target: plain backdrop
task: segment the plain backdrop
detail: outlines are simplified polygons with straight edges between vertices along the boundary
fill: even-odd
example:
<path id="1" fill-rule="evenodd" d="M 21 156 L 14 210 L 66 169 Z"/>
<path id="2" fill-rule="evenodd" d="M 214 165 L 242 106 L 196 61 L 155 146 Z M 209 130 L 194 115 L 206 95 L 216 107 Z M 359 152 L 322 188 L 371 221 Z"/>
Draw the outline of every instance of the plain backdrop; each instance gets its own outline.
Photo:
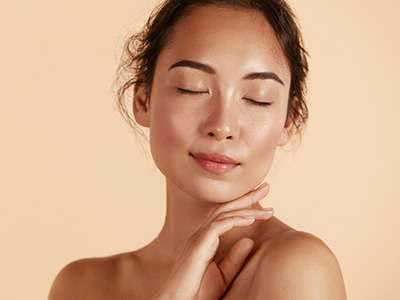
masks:
<path id="1" fill-rule="evenodd" d="M 0 299 L 46 299 L 53 280 L 60 269 L 68 263 L 79 258 L 110 255 L 138 249 L 156 237 L 162 225 L 165 211 L 163 179 L 113 105 L 114 96 L 111 88 L 124 38 L 143 25 L 156 1 L 122 0 L 108 1 L 48 0 L 1 2 L 0 17 L 0 284 Z M 273 190 L 261 204 L 274 207 L 277 216 L 297 229 L 313 233 L 326 242 L 336 255 L 342 267 L 349 299 L 400 299 L 400 233 L 399 202 L 400 152 L 398 115 L 400 108 L 399 85 L 400 56 L 400 2 L 396 0 L 291 0 L 292 5 L 300 20 L 310 58 L 309 96 L 310 120 L 301 146 L 295 151 L 279 151 L 275 164 L 267 178 Z"/>

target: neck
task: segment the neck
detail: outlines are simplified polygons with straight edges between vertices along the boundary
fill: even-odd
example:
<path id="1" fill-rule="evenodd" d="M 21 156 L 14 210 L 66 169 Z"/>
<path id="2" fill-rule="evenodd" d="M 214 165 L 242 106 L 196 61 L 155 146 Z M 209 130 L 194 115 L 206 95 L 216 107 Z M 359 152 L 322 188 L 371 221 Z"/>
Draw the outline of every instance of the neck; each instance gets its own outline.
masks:
<path id="1" fill-rule="evenodd" d="M 192 197 L 178 188 L 171 182 L 167 181 L 167 206 L 166 219 L 162 230 L 160 234 L 154 242 L 154 246 L 162 252 L 162 257 L 169 263 L 174 264 L 185 246 L 188 240 L 204 223 L 211 214 L 224 203 L 212 203 L 199 200 Z M 237 241 L 244 237 L 253 237 L 257 228 L 257 222 L 250 226 L 245 228 L 234 228 L 220 237 L 220 245 L 216 256 L 217 263 Z M 257 203 L 254 208 L 261 207 Z"/>

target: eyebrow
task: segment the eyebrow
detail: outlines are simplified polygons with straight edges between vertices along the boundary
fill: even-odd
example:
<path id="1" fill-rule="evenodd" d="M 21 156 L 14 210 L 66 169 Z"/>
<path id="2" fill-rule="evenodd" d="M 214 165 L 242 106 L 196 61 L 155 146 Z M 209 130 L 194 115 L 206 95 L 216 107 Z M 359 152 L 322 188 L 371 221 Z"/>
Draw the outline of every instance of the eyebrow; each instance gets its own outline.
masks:
<path id="1" fill-rule="evenodd" d="M 244 80 L 250 80 L 259 79 L 264 80 L 271 79 L 283 85 L 284 85 L 284 83 L 279 77 L 279 76 L 272 72 L 255 72 L 257 73 L 252 73 L 248 74 L 243 77 Z"/>
<path id="2" fill-rule="evenodd" d="M 197 69 L 213 75 L 216 74 L 216 70 L 209 66 L 208 65 L 193 61 L 187 60 L 182 60 L 170 66 L 169 69 L 170 70 L 174 68 L 181 67 L 187 67 Z"/>
<path id="3" fill-rule="evenodd" d="M 216 74 L 216 70 L 210 66 L 205 64 L 189 60 L 182 60 L 170 66 L 168 70 L 170 70 L 179 67 L 187 67 L 203 71 L 209 74 L 215 75 Z M 242 79 L 245 80 L 253 80 L 257 79 L 266 80 L 270 79 L 275 81 L 283 85 L 284 85 L 284 83 L 280 78 L 279 76 L 272 72 L 253 72 L 255 73 L 250 73 L 245 75 Z"/>

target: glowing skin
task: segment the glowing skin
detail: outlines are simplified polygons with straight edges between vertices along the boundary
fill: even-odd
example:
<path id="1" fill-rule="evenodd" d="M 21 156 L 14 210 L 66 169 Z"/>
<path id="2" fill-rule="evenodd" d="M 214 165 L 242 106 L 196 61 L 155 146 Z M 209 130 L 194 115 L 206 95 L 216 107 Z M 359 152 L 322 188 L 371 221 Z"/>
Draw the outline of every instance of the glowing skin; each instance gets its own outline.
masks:
<path id="1" fill-rule="evenodd" d="M 346 299 L 342 277 L 336 259 L 324 243 L 312 235 L 296 231 L 272 216 L 274 211 L 262 209 L 258 202 L 268 194 L 269 186 L 265 185 L 253 190 L 264 178 L 270 169 L 277 146 L 287 143 L 293 126 L 286 119 L 290 81 L 290 72 L 273 31 L 263 16 L 257 12 L 214 6 L 206 6 L 193 10 L 187 17 L 180 19 L 173 31 L 173 37 L 158 58 L 149 99 L 144 87 L 135 86 L 134 110 L 136 120 L 140 125 L 150 127 L 150 142 L 153 159 L 167 180 L 167 211 L 165 223 L 158 237 L 148 245 L 136 251 L 104 258 L 76 261 L 62 270 L 55 281 L 49 299 L 145 299 L 158 300 L 165 299 L 186 300 L 283 299 L 312 300 L 329 299 L 342 300 Z M 136 201 L 149 201 L 144 194 Z"/>
<path id="2" fill-rule="evenodd" d="M 260 13 L 244 13 L 240 10 L 224 10 L 226 14 L 223 19 L 219 16 L 221 8 L 210 9 L 201 7 L 196 13 L 180 21 L 174 31 L 173 38 L 158 59 L 151 92 L 148 119 L 146 125 L 150 125 L 150 138 L 152 155 L 158 167 L 171 183 L 185 193 L 198 200 L 220 202 L 231 200 L 245 194 L 261 182 L 267 174 L 271 166 L 277 145 L 286 143 L 288 138 L 285 127 L 290 81 L 290 73 L 276 37 L 268 23 Z M 194 153 L 214 153 L 226 155 L 236 161 L 237 165 L 219 165 L 194 159 Z M 253 73 L 271 73 L 278 78 L 262 77 Z M 197 62 L 202 65 L 189 64 L 173 65 L 183 61 Z M 254 102 L 270 103 L 261 105 Z"/>

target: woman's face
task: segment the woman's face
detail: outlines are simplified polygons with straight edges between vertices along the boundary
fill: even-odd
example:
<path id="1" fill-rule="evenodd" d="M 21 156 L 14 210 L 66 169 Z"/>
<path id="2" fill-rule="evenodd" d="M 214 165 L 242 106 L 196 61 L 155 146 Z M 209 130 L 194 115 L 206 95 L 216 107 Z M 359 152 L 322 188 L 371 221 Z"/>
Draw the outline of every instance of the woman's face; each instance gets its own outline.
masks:
<path id="1" fill-rule="evenodd" d="M 136 113 L 137 122 L 150 128 L 150 139 L 151 151 L 156 164 L 160 170 L 167 178 L 168 182 L 192 197 L 206 201 L 221 202 L 234 199 L 251 190 L 262 181 L 270 169 L 277 146 L 287 143 L 289 137 L 285 128 L 290 82 L 290 72 L 275 33 L 261 13 L 254 11 L 228 8 L 219 6 L 204 6 L 196 9 L 178 22 L 172 33 L 170 40 L 157 60 L 147 111 L 139 106 L 140 113 Z M 139 89 L 134 96 L 136 102 L 144 95 L 143 90 Z"/>

